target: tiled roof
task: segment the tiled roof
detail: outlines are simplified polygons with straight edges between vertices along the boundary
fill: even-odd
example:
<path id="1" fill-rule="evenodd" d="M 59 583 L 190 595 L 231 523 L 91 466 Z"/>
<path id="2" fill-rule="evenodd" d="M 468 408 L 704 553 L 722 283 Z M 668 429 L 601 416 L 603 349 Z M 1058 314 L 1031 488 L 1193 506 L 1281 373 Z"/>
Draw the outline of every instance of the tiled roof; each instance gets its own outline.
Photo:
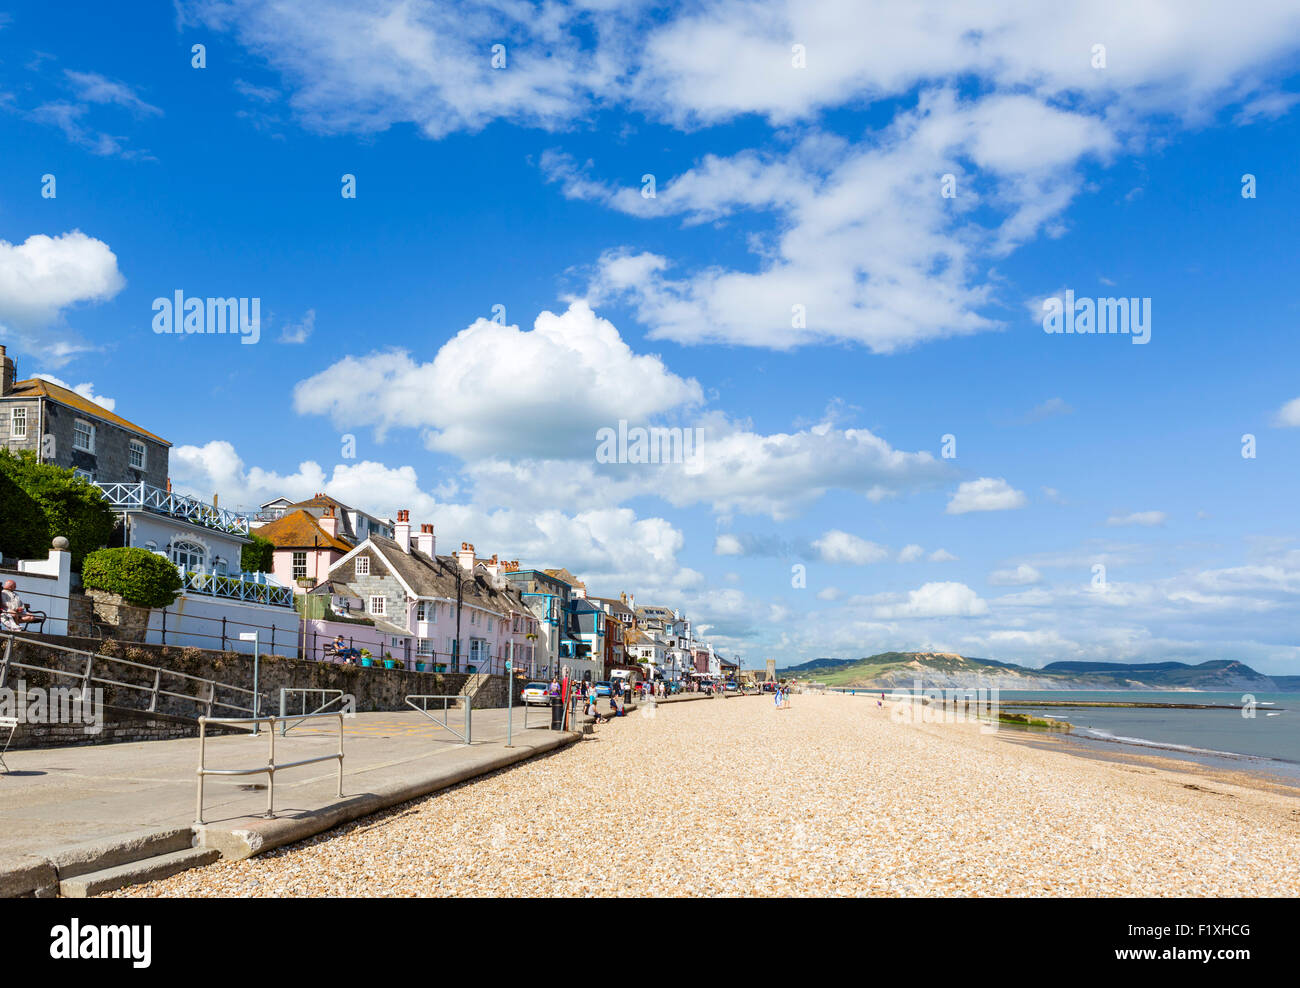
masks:
<path id="1" fill-rule="evenodd" d="M 316 517 L 305 510 L 299 509 L 255 529 L 255 533 L 272 542 L 278 548 L 332 548 L 345 554 L 353 548 L 352 544 L 341 538 L 329 535 L 320 525 Z"/>
<path id="2" fill-rule="evenodd" d="M 543 571 L 547 575 L 567 583 L 571 586 L 585 588 L 585 584 L 564 567 L 557 569 L 547 569 Z"/>
<path id="3" fill-rule="evenodd" d="M 403 581 L 419 597 L 437 597 L 455 600 L 457 595 L 457 576 L 461 571 L 455 557 L 439 555 L 432 557 L 420 552 L 413 544 L 409 553 L 403 551 L 395 541 L 372 534 L 368 541 L 378 549 Z M 527 608 L 518 592 L 507 584 L 504 589 L 493 588 L 481 575 L 465 584 L 462 592 L 465 603 L 494 611 L 505 618 L 512 612 L 525 613 Z"/>
<path id="4" fill-rule="evenodd" d="M 171 443 L 70 390 L 39 377 L 14 383 L 13 388 L 4 398 L 44 398 L 72 408 L 83 413 L 100 419 L 169 447 Z"/>

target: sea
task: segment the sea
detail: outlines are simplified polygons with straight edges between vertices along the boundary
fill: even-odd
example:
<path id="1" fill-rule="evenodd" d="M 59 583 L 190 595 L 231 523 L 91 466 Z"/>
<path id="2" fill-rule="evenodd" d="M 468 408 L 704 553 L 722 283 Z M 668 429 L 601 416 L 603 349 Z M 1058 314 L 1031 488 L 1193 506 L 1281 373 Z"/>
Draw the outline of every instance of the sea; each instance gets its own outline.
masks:
<path id="1" fill-rule="evenodd" d="M 1100 755 L 1124 752 L 1180 758 L 1218 768 L 1263 774 L 1300 787 L 1300 692 L 1263 693 L 1179 691 L 1033 691 L 1001 690 L 998 695 L 1001 702 L 1018 701 L 1009 711 L 1031 713 L 1071 723 L 1071 733 L 1059 736 L 1064 743 L 1085 747 Z M 1198 709 L 1188 706 L 1169 708 L 1057 706 L 1061 703 L 1082 703 L 1086 701 L 1217 705 L 1233 709 Z M 1050 701 L 1053 705 L 1035 706 L 1035 701 Z"/>

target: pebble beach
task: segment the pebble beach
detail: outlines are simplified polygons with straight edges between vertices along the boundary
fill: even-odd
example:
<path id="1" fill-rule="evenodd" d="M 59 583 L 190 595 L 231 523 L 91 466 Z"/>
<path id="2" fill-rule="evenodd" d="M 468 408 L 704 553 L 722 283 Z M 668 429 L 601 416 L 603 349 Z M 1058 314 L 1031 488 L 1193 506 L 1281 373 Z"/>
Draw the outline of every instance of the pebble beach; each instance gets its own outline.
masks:
<path id="1" fill-rule="evenodd" d="M 222 862 L 113 894 L 139 897 L 496 896 L 1300 896 L 1300 796 L 1223 777 L 1077 757 L 1058 745 L 1031 744 L 1016 730 L 985 733 L 974 723 L 903 723 L 871 698 L 812 694 L 794 696 L 791 708 L 778 711 L 769 697 L 743 697 L 643 707 L 565 749 L 255 858 Z"/>

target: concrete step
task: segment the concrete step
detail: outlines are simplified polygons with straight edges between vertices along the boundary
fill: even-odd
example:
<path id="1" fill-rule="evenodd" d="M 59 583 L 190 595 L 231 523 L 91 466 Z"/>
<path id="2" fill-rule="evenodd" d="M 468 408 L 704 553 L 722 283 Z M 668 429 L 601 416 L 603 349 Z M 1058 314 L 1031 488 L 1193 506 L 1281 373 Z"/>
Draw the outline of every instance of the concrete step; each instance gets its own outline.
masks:
<path id="1" fill-rule="evenodd" d="M 60 880 L 100 871 L 132 862 L 190 848 L 194 845 L 194 835 L 191 827 L 180 827 L 139 833 L 127 834 L 56 848 L 49 856 Z"/>
<path id="2" fill-rule="evenodd" d="M 166 878 L 192 868 L 212 863 L 221 857 L 221 852 L 215 848 L 198 847 L 174 851 L 61 880 L 59 886 L 60 896 L 72 898 L 83 898 L 150 881 Z"/>

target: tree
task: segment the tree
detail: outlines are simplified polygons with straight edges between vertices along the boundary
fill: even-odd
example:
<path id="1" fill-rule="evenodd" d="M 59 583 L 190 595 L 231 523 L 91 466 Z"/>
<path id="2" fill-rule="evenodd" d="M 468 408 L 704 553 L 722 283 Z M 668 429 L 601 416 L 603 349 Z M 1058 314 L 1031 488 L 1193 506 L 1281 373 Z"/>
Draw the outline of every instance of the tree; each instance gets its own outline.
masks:
<path id="1" fill-rule="evenodd" d="M 45 516 L 36 502 L 4 471 L 0 469 L 0 554 L 24 559 L 39 558 L 47 552 L 51 541 Z M 7 455 L 7 451 L 0 451 L 0 456 Z"/>
<path id="2" fill-rule="evenodd" d="M 240 565 L 243 572 L 257 572 L 266 573 L 272 571 L 275 546 L 271 541 L 255 533 L 250 533 L 251 543 L 242 547 Z"/>
<path id="3" fill-rule="evenodd" d="M 82 582 L 86 589 L 118 594 L 129 603 L 141 607 L 160 608 L 171 606 L 183 585 L 177 567 L 161 556 L 142 548 L 121 547 L 101 549 L 91 553 L 86 557 L 82 569 Z"/>
<path id="4" fill-rule="evenodd" d="M 65 536 L 70 544 L 72 569 L 78 572 L 87 554 L 109 542 L 117 522 L 116 516 L 100 490 L 68 469 L 41 463 L 32 451 L 20 451 L 16 454 L 0 449 L 0 472 L 27 496 L 44 518 L 44 529 L 38 531 L 29 512 L 18 517 L 28 520 L 11 526 L 7 511 L 3 517 L 3 529 L 26 527 L 26 535 L 20 535 L 18 539 L 34 539 L 40 543 L 35 549 L 28 545 L 25 552 L 43 558 L 54 536 Z"/>

